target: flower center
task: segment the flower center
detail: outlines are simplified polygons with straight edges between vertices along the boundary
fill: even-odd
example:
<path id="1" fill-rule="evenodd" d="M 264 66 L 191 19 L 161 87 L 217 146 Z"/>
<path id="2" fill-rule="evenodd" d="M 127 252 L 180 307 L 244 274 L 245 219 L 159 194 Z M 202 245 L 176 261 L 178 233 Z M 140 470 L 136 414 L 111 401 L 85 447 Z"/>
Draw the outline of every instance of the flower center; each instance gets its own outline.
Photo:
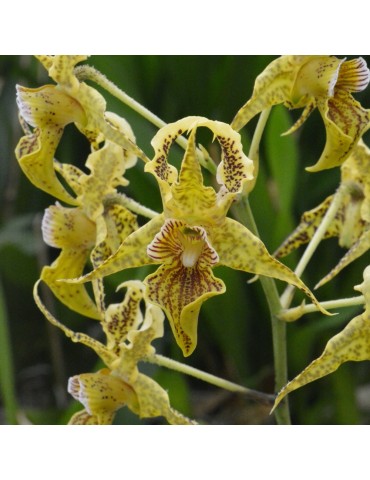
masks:
<path id="1" fill-rule="evenodd" d="M 188 227 L 184 227 L 179 233 L 179 239 L 183 248 L 183 251 L 181 255 L 181 261 L 185 267 L 193 267 L 197 262 L 202 252 L 204 247 L 205 241 L 200 233 Z"/>

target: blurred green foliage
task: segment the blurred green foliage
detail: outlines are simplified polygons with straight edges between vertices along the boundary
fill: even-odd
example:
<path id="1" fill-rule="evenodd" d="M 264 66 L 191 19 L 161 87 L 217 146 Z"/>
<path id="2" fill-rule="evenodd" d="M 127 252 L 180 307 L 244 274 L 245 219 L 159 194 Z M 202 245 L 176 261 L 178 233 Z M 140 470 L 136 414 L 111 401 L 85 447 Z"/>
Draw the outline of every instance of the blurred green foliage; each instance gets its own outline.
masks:
<path id="1" fill-rule="evenodd" d="M 69 376 L 99 368 L 97 357 L 83 346 L 73 344 L 49 326 L 32 301 L 32 288 L 43 265 L 52 261 L 58 252 L 43 245 L 40 233 L 40 221 L 44 209 L 55 201 L 32 186 L 20 171 L 13 152 L 22 133 L 18 122 L 15 98 L 15 84 L 36 87 L 50 82 L 44 70 L 34 58 L 26 56 L 0 56 L 0 280 L 2 287 L 0 317 L 2 337 L 0 341 L 1 376 L 0 423 L 14 423 L 14 411 L 18 411 L 18 420 L 44 424 L 66 423 L 71 413 L 80 408 L 66 392 L 66 383 Z M 229 123 L 251 94 L 255 78 L 274 57 L 270 56 L 91 56 L 88 61 L 122 89 L 165 121 L 171 122 L 188 115 L 199 115 Z M 313 208 L 337 188 L 340 169 L 311 174 L 303 170 L 318 159 L 326 139 L 320 116 L 315 112 L 297 133 L 286 137 L 279 136 L 290 127 L 300 112 L 277 107 L 272 112 L 262 142 L 260 175 L 250 201 L 261 236 L 269 250 L 273 252 L 297 223 L 303 211 Z M 243 385 L 273 394 L 274 380 L 270 319 L 260 283 L 246 284 L 251 276 L 219 267 L 216 272 L 227 284 L 227 294 L 212 299 L 203 305 L 200 316 L 198 348 L 186 363 Z M 293 422 L 297 424 L 362 424 L 370 422 L 370 370 L 367 362 L 343 365 L 336 373 L 306 386 L 289 396 Z M 177 373 L 143 365 L 168 391 L 174 407 L 204 422 L 214 424 L 260 424 L 273 423 L 266 407 Z M 361 308 L 344 309 L 332 319 L 311 313 L 288 327 L 289 377 L 293 377 L 322 352 L 327 340 L 341 329 Z M 353 286 L 361 283 L 363 269 L 370 261 L 364 256 L 349 266 L 335 279 L 316 293 L 320 301 L 354 295 Z M 333 238 L 321 244 L 302 278 L 311 287 L 331 269 L 344 253 Z M 130 184 L 126 193 L 144 204 L 160 211 L 161 205 L 158 189 L 152 175 L 144 175 L 141 164 L 127 173 Z M 139 145 L 149 157 L 153 154 L 150 141 L 157 129 L 108 94 L 103 92 L 109 109 L 125 117 L 133 127 Z M 88 143 L 69 125 L 57 152 L 58 159 L 83 167 L 88 151 Z M 98 325 L 68 310 L 50 297 L 47 307 L 72 328 L 99 335 Z M 183 358 L 167 329 L 163 342 L 157 345 L 158 351 L 179 360 Z M 107 279 L 112 288 L 129 275 L 144 278 L 146 271 L 126 272 Z M 247 154 L 256 118 L 241 132 Z M 118 423 L 143 423 L 123 409 L 116 418 Z M 370 89 L 355 96 L 366 107 L 370 107 Z M 288 257 L 285 263 L 294 268 L 300 251 Z M 209 147 L 210 138 L 205 137 L 203 145 Z"/>

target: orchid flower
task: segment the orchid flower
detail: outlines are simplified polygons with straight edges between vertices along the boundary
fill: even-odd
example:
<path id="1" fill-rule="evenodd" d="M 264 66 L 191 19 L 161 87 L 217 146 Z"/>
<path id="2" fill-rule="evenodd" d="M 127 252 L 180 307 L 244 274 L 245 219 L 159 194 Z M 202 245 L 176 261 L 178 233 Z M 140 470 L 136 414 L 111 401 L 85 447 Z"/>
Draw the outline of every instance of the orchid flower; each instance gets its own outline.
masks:
<path id="1" fill-rule="evenodd" d="M 159 183 L 164 211 L 127 237 L 115 254 L 90 273 L 79 279 L 70 279 L 70 283 L 79 283 L 103 277 L 125 269 L 152 264 L 160 265 L 155 272 L 147 276 L 144 282 L 148 290 L 148 299 L 165 311 L 177 342 L 186 357 L 196 348 L 198 316 L 202 303 L 210 297 L 224 293 L 226 289 L 224 282 L 213 275 L 213 267 L 223 265 L 255 274 L 268 276 L 288 282 L 300 288 L 317 304 L 317 300 L 301 280 L 287 267 L 272 257 L 261 240 L 254 235 L 244 226 L 226 215 L 233 201 L 243 190 L 244 184 L 253 179 L 253 163 L 243 153 L 239 134 L 226 124 L 201 117 L 187 117 L 159 130 L 151 142 L 156 154 L 153 160 L 146 164 L 145 170 L 153 174 Z M 212 187 L 204 185 L 200 165 L 196 156 L 195 141 L 196 130 L 200 127 L 207 127 L 213 132 L 221 147 L 221 161 L 218 166 L 216 179 L 220 185 L 218 192 Z M 177 137 L 187 131 L 191 132 L 179 174 L 176 168 L 167 162 L 170 147 Z"/>
<path id="2" fill-rule="evenodd" d="M 370 265 L 364 271 L 363 276 L 364 280 L 362 284 L 354 287 L 354 289 L 361 292 L 365 298 L 365 309 L 364 313 L 352 319 L 348 324 L 341 332 L 330 339 L 325 348 L 321 356 L 315 360 L 281 390 L 276 399 L 274 409 L 287 394 L 309 383 L 325 376 L 337 370 L 340 365 L 348 361 L 359 361 L 370 360 Z"/>
<path id="3" fill-rule="evenodd" d="M 66 125 L 73 123 L 89 140 L 93 149 L 97 149 L 102 141 L 108 140 L 124 149 L 130 154 L 147 161 L 146 156 L 136 144 L 132 134 L 125 129 L 119 128 L 110 119 L 106 111 L 106 102 L 102 96 L 97 90 L 78 80 L 74 73 L 74 68 L 76 64 L 87 59 L 87 56 L 78 56 L 59 55 L 55 56 L 36 56 L 48 71 L 49 75 L 58 84 L 54 85 L 47 85 L 37 88 L 29 88 L 17 85 L 17 102 L 21 116 L 27 124 L 33 127 L 33 131 L 27 128 L 26 135 L 21 138 L 15 150 L 16 156 L 24 173 L 36 187 L 71 205 L 75 205 L 76 201 L 59 180 L 55 172 L 54 155 Z"/>
<path id="4" fill-rule="evenodd" d="M 311 172 L 315 172 L 341 165 L 348 157 L 360 138 L 370 125 L 370 111 L 364 108 L 352 97 L 352 92 L 360 92 L 366 88 L 370 79 L 370 73 L 365 61 L 361 57 L 351 60 L 341 59 L 331 56 L 282 56 L 270 63 L 267 67 L 256 79 L 252 97 L 237 113 L 231 124 L 234 129 L 238 131 L 244 126 L 257 114 L 265 109 L 278 104 L 283 104 L 289 108 L 304 108 L 302 115 L 295 124 L 286 134 L 293 132 L 302 125 L 314 109 L 318 108 L 323 120 L 326 131 L 326 143 L 323 153 L 316 164 L 306 169 Z"/>
<path id="5" fill-rule="evenodd" d="M 333 278 L 345 267 L 369 250 L 370 246 L 370 180 L 368 172 L 370 163 L 370 150 L 361 139 L 358 144 L 341 167 L 341 185 L 347 186 L 346 192 L 343 196 L 342 202 L 333 220 L 327 229 L 324 238 L 339 237 L 339 246 L 349 249 L 338 264 L 318 283 L 317 288 Z M 324 200 L 320 205 L 302 215 L 300 224 L 275 252 L 277 258 L 284 257 L 301 245 L 310 241 L 331 204 L 333 200 L 333 194 Z"/>
<path id="6" fill-rule="evenodd" d="M 100 316 L 93 301 L 83 285 L 71 285 L 57 281 L 61 278 L 81 276 L 89 258 L 95 267 L 101 263 L 115 252 L 126 237 L 138 227 L 135 215 L 112 199 L 117 192 L 117 187 L 121 185 L 125 186 L 129 183 L 123 176 L 127 168 L 133 166 L 137 156 L 127 155 L 126 151 L 113 142 L 106 141 L 103 147 L 89 155 L 86 165 L 90 171 L 88 175 L 72 165 L 55 162 L 55 169 L 65 180 L 75 195 L 76 207 L 65 207 L 58 203 L 46 209 L 42 223 L 43 239 L 47 245 L 62 249 L 61 253 L 51 266 L 44 266 L 40 278 L 45 281 L 59 300 L 73 310 L 83 315 L 99 319 Z M 129 128 L 123 123 L 123 120 L 110 115 L 110 121 L 115 121 L 116 127 Z M 101 286 L 95 282 L 94 287 L 101 290 Z"/>
<path id="7" fill-rule="evenodd" d="M 148 302 L 145 293 L 145 286 L 139 281 L 127 281 L 117 288 L 127 288 L 126 294 L 122 302 L 115 304 L 110 304 L 108 308 L 102 307 L 98 299 L 97 305 L 101 312 L 101 324 L 106 337 L 106 345 L 82 333 L 74 332 L 56 319 L 44 306 L 37 292 L 39 281 L 34 286 L 34 296 L 36 303 L 49 322 L 63 331 L 72 341 L 81 343 L 94 350 L 106 366 L 97 372 L 76 375 L 70 378 L 68 384 L 68 392 L 85 406 L 83 410 L 76 413 L 70 420 L 69 424 L 112 424 L 117 410 L 125 406 L 141 418 L 151 418 L 164 416 L 170 424 L 192 424 L 196 423 L 179 413 L 171 407 L 167 392 L 154 380 L 139 371 L 138 363 L 155 353 L 155 348 L 151 345 L 152 341 L 163 336 L 163 324 L 164 316 L 160 308 Z M 145 315 L 143 316 L 140 306 L 143 300 L 145 304 Z"/>

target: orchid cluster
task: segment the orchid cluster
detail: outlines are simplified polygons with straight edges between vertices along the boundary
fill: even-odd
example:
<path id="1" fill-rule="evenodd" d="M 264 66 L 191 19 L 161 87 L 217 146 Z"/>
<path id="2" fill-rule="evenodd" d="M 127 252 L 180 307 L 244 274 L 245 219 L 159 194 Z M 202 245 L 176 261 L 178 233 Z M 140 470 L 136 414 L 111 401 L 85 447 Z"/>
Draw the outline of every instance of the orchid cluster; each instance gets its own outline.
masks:
<path id="1" fill-rule="evenodd" d="M 135 133 L 125 119 L 108 110 L 104 96 L 85 81 L 99 81 L 104 88 L 111 85 L 104 76 L 85 63 L 87 56 L 42 56 L 37 56 L 53 83 L 36 88 L 17 86 L 17 101 L 24 133 L 16 148 L 16 157 L 23 172 L 34 185 L 54 198 L 56 202 L 45 210 L 42 223 L 43 242 L 61 251 L 53 264 L 44 266 L 34 289 L 35 302 L 50 323 L 63 331 L 72 341 L 81 343 L 94 351 L 105 365 L 98 372 L 77 374 L 68 381 L 68 392 L 85 407 L 71 418 L 70 424 L 111 424 L 118 409 L 126 407 L 141 418 L 163 417 L 171 424 L 196 424 L 171 407 L 169 395 L 156 381 L 140 371 L 140 362 L 162 363 L 152 342 L 159 342 L 168 328 L 185 358 L 202 346 L 196 337 L 202 304 L 212 297 L 227 294 L 227 285 L 213 273 L 215 267 L 222 266 L 252 274 L 266 286 L 276 279 L 287 283 L 290 289 L 299 288 L 312 303 L 312 308 L 326 315 L 330 314 L 300 277 L 302 268 L 294 271 L 278 260 L 307 242 L 311 246 L 325 238 L 338 237 L 340 245 L 348 250 L 338 265 L 320 281 L 319 285 L 329 281 L 370 248 L 370 151 L 362 137 L 370 126 L 370 113 L 351 95 L 366 88 L 370 80 L 370 73 L 363 58 L 349 60 L 328 56 L 283 56 L 275 60 L 257 77 L 252 95 L 229 124 L 199 116 L 189 116 L 169 124 L 162 124 L 150 142 L 154 152 L 145 152 L 139 147 Z M 270 109 L 280 103 L 291 109 L 304 108 L 301 117 L 285 134 L 291 134 L 301 126 L 316 107 L 320 113 L 327 133 L 323 154 L 309 172 L 341 168 L 341 183 L 337 191 L 312 210 L 304 213 L 297 228 L 273 254 L 269 252 L 251 223 L 242 223 L 234 213 L 246 209 L 258 175 L 258 145 L 245 154 L 239 131 L 257 115 L 266 120 Z M 287 393 L 334 370 L 344 361 L 370 359 L 369 269 L 364 271 L 364 282 L 357 288 L 363 295 L 366 313 L 353 319 L 346 328 L 329 342 L 322 356 L 287 385 L 277 384 L 275 408 Z M 73 311 L 99 323 L 106 342 L 72 330 L 48 311 L 38 292 L 39 282 L 44 282 L 59 301 Z M 138 167 L 138 162 L 144 162 L 144 175 L 153 175 L 159 190 L 163 209 L 158 213 L 140 204 L 140 198 L 130 198 L 124 191 L 129 184 L 125 171 Z M 70 124 L 89 142 L 90 151 L 83 170 L 56 157 L 65 127 Z M 149 264 L 156 267 L 141 282 L 134 277 L 120 286 L 127 289 L 122 302 L 107 305 L 105 277 L 129 269 L 133 271 Z M 304 314 L 309 305 L 290 308 L 291 297 L 283 296 L 274 301 L 265 287 L 274 321 L 284 325 Z M 199 129 L 210 130 L 218 153 L 214 158 L 196 141 Z M 171 147 L 177 142 L 185 149 L 179 169 L 171 161 Z M 211 186 L 205 183 L 203 169 L 212 174 Z M 256 126 L 256 138 L 262 137 L 263 125 Z M 148 219 L 144 223 L 138 220 L 138 214 Z"/>

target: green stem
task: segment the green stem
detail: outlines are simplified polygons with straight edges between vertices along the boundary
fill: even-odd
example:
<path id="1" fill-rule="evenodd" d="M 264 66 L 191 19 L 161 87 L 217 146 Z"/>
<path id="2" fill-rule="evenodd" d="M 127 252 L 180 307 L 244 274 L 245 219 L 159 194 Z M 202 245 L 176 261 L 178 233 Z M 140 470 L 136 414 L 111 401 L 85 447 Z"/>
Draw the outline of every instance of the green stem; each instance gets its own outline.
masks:
<path id="1" fill-rule="evenodd" d="M 348 188 L 346 184 L 342 184 L 338 189 L 334 196 L 333 200 L 324 217 L 320 225 L 313 236 L 299 262 L 295 270 L 296 275 L 300 277 L 313 255 L 316 249 L 323 238 L 330 224 L 333 220 L 341 204 L 344 195 L 348 192 Z M 294 294 L 295 287 L 289 284 L 281 296 L 281 303 L 283 308 L 285 309 L 289 308 L 291 302 Z"/>
<path id="2" fill-rule="evenodd" d="M 111 204 L 118 204 L 128 209 L 134 213 L 141 215 L 147 218 L 153 218 L 160 214 L 159 213 L 149 208 L 142 205 L 138 202 L 127 196 L 123 193 L 115 193 L 117 194 L 107 195 L 104 200 L 104 204 L 107 206 Z"/>
<path id="3" fill-rule="evenodd" d="M 286 336 L 286 324 L 279 319 L 279 314 L 281 311 L 281 305 L 278 291 L 274 279 L 263 276 L 258 276 L 261 283 L 269 308 L 271 318 L 273 350 L 275 377 L 275 391 L 278 392 L 288 383 L 287 359 Z M 239 208 L 243 205 L 236 205 L 235 208 L 237 215 L 244 225 L 254 234 L 259 237 L 258 230 L 247 198 L 245 196 L 242 201 L 244 208 Z M 288 400 L 286 396 L 279 406 L 274 412 L 276 420 L 278 424 L 291 424 Z"/>
<path id="4" fill-rule="evenodd" d="M 177 371 L 199 379 L 203 381 L 232 392 L 236 392 L 244 394 L 247 397 L 253 400 L 265 403 L 269 405 L 274 403 L 275 396 L 267 394 L 247 388 L 226 380 L 211 374 L 204 372 L 193 367 L 158 354 L 153 355 L 145 358 L 145 361 Z"/>
<path id="5" fill-rule="evenodd" d="M 317 305 L 313 304 L 304 305 L 292 308 L 280 310 L 279 319 L 289 322 L 295 321 L 305 314 L 310 313 L 317 312 L 318 310 Z M 365 297 L 362 295 L 360 296 L 335 300 L 320 302 L 321 306 L 328 310 L 333 309 L 362 305 L 365 303 Z"/>
<path id="6" fill-rule="evenodd" d="M 275 376 L 275 392 L 279 391 L 288 383 L 287 357 L 286 334 L 286 324 L 279 319 L 278 315 L 282 308 L 277 288 L 274 279 L 263 276 L 259 277 L 267 301 L 270 313 L 272 330 L 273 351 Z M 248 157 L 255 163 L 255 179 L 258 175 L 259 157 L 259 148 L 263 132 L 272 108 L 268 108 L 261 112 L 252 140 Z M 254 234 L 259 237 L 258 230 L 246 194 L 253 189 L 255 182 L 246 188 L 245 194 L 240 205 L 236 205 L 234 209 L 244 225 Z M 288 401 L 286 397 L 274 413 L 277 424 L 290 424 L 291 421 Z"/>
<path id="7" fill-rule="evenodd" d="M 154 125 L 159 128 L 165 127 L 167 124 L 161 119 L 149 110 L 127 94 L 109 80 L 100 72 L 93 67 L 88 65 L 81 65 L 83 66 L 76 67 L 74 71 L 79 80 L 89 80 L 94 82 L 104 89 L 113 96 L 138 113 L 144 118 Z M 216 174 L 217 167 L 208 153 L 197 148 L 197 153 L 201 164 L 213 174 Z M 176 141 L 185 151 L 188 143 L 185 137 L 179 136 Z"/>
<path id="8" fill-rule="evenodd" d="M 0 390 L 2 394 L 3 404 L 4 406 L 5 420 L 7 424 L 17 424 L 17 406 L 14 381 L 14 370 L 12 358 L 11 343 L 8 325 L 8 318 L 6 308 L 6 303 L 2 285 L 0 282 Z"/>

